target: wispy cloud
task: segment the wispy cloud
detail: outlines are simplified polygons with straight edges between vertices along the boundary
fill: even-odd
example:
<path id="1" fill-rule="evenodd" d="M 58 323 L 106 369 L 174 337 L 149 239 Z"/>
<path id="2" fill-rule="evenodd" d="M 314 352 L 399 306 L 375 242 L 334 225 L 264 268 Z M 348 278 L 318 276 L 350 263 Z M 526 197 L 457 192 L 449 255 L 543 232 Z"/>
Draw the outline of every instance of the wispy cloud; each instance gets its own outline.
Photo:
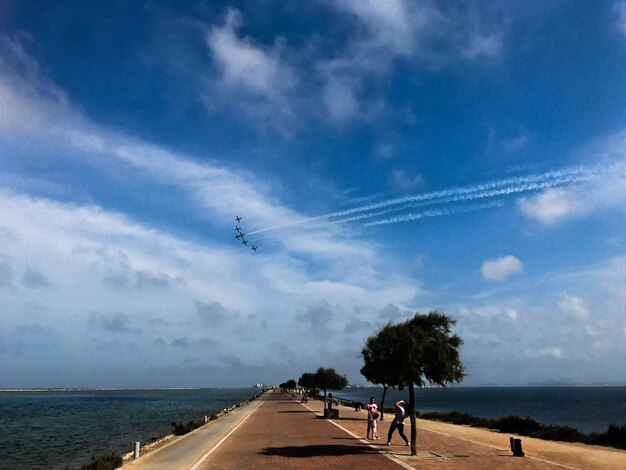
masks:
<path id="1" fill-rule="evenodd" d="M 561 299 L 558 303 L 559 309 L 577 319 L 583 320 L 589 317 L 590 313 L 583 299 L 579 297 L 574 295 L 570 295 L 565 292 L 561 294 Z"/>
<path id="2" fill-rule="evenodd" d="M 299 341 L 305 351 L 320 345 L 301 331 L 296 337 L 280 328 L 284 319 L 293 319 L 304 309 L 327 302 L 341 319 L 349 319 L 354 311 L 360 311 L 362 320 L 373 325 L 381 309 L 392 299 L 401 304 L 409 304 L 419 291 L 419 283 L 378 255 L 375 243 L 359 239 L 345 229 L 329 226 L 274 241 L 279 247 L 258 257 L 247 256 L 220 238 L 195 237 L 144 224 L 131 215 L 100 206 L 96 201 L 53 200 L 54 193 L 44 196 L 25 187 L 9 185 L 0 194 L 0 284 L 4 307 L 25 314 L 9 318 L 6 332 L 31 315 L 24 293 L 37 308 L 37 318 L 43 325 L 63 324 L 61 347 L 45 360 L 59 362 L 79 349 L 107 370 L 115 367 L 129 350 L 155 344 L 153 317 L 168 319 L 167 336 L 159 332 L 161 347 L 174 347 L 174 340 L 183 339 L 170 359 L 173 364 L 188 360 L 213 363 L 215 356 L 200 347 L 200 339 L 219 334 L 229 345 L 227 351 L 252 363 L 276 356 L 267 346 L 268 336 L 278 342 Z M 25 112 L 16 114 L 0 106 L 0 138 L 9 150 L 14 143 L 41 157 L 39 164 L 56 166 L 58 162 L 95 168 L 102 179 L 114 174 L 116 179 L 159 189 L 161 200 L 167 200 L 169 187 L 188 200 L 183 207 L 192 219 L 212 224 L 211 230 L 230 232 L 235 210 L 245 215 L 246 226 L 262 226 L 305 217 L 280 203 L 270 186 L 250 173 L 235 171 L 209 160 L 201 162 L 179 152 L 175 152 L 95 123 L 75 108 L 14 41 L 8 53 L 19 57 L 2 61 L 0 72 L 1 98 Z M 246 319 L 246 336 L 238 335 L 228 322 L 208 321 L 226 315 L 217 306 Z M 114 355 L 100 355 L 102 332 L 119 333 Z M 35 272 L 52 281 L 43 289 L 31 289 L 46 283 Z M 362 336 L 348 340 L 358 349 Z M 389 274 L 382 283 L 377 274 L 383 270 Z M 6 64 L 23 63 L 19 71 Z M 332 328 L 346 328 L 343 320 Z M 329 352 L 335 347 L 329 339 Z"/>
<path id="3" fill-rule="evenodd" d="M 385 81 L 399 62 L 410 63 L 426 69 L 435 68 L 458 61 L 470 62 L 499 57 L 503 51 L 503 32 L 486 28 L 476 21 L 477 14 L 463 9 L 443 8 L 431 1 L 390 0 L 383 2 L 369 0 L 333 2 L 321 0 L 317 3 L 329 13 L 328 20 L 340 23 L 349 34 L 335 43 L 330 51 L 322 48 L 318 37 L 312 35 L 297 45 L 288 43 L 284 37 L 275 36 L 271 44 L 263 43 L 242 33 L 242 25 L 250 19 L 233 7 L 226 10 L 221 21 L 208 27 L 206 39 L 213 70 L 208 73 L 208 85 L 203 94 L 206 103 L 227 113 L 237 112 L 247 117 L 249 122 L 260 128 L 271 128 L 286 137 L 291 137 L 313 119 L 335 127 L 354 122 L 369 122 L 382 116 L 397 114 L 386 95 Z"/>
<path id="4" fill-rule="evenodd" d="M 626 160 L 624 152 L 626 141 L 623 133 L 607 142 L 599 152 L 604 163 L 595 165 L 593 173 L 594 177 L 582 180 L 581 184 L 560 188 L 547 187 L 544 191 L 537 195 L 518 199 L 518 206 L 524 215 L 545 225 L 554 225 L 559 222 L 570 219 L 584 216 L 594 213 L 623 207 L 626 202 Z"/>
<path id="5" fill-rule="evenodd" d="M 626 37 L 626 1 L 622 0 L 617 0 L 614 4 L 613 9 L 615 16 L 616 25 L 618 30 Z"/>
<path id="6" fill-rule="evenodd" d="M 218 78 L 211 81 L 211 89 L 206 98 L 211 102 L 218 102 L 238 110 L 250 113 L 252 118 L 285 134 L 289 134 L 296 123 L 293 105 L 297 100 L 294 91 L 299 77 L 293 67 L 282 56 L 284 45 L 279 37 L 271 47 L 264 47 L 255 43 L 251 38 L 241 37 L 238 34 L 244 20 L 240 11 L 230 7 L 225 14 L 224 26 L 214 26 L 210 28 L 206 39 L 214 63 L 218 71 Z"/>
<path id="7" fill-rule="evenodd" d="M 490 281 L 501 281 L 509 277 L 522 271 L 523 265 L 519 259 L 511 254 L 494 259 L 484 261 L 481 269 L 484 279 Z"/>

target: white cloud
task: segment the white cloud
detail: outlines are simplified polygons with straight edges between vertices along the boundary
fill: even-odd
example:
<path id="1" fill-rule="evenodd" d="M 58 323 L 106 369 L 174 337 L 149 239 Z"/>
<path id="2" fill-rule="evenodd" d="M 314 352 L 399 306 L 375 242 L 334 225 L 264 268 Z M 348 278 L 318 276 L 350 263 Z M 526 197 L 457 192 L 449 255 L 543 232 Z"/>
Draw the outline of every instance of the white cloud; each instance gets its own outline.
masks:
<path id="1" fill-rule="evenodd" d="M 298 50 L 279 37 L 270 45 L 257 43 L 253 38 L 241 36 L 242 14 L 234 8 L 227 9 L 223 25 L 211 27 L 206 38 L 217 74 L 209 80 L 210 90 L 206 99 L 211 104 L 219 103 L 226 111 L 237 110 L 255 119 L 256 123 L 264 127 L 270 126 L 287 136 L 291 135 L 303 120 L 323 118 L 335 126 L 354 121 L 369 121 L 394 113 L 384 96 L 385 80 L 398 60 L 412 61 L 428 68 L 440 66 L 457 60 L 470 61 L 502 54 L 502 32 L 485 31 L 476 24 L 475 15 L 461 9 L 444 11 L 436 3 L 428 1 L 387 0 L 383 2 L 374 0 L 347 0 L 339 2 L 320 0 L 321 4 L 338 13 L 335 17 L 349 34 L 345 42 L 339 41 L 331 51 L 320 49 L 318 38 L 310 37 Z"/>
<path id="2" fill-rule="evenodd" d="M 481 270 L 485 280 L 492 281 L 501 281 L 508 277 L 518 273 L 522 271 L 523 266 L 520 260 L 514 256 L 510 255 L 499 257 L 499 258 L 487 260 L 483 262 Z"/>
<path id="3" fill-rule="evenodd" d="M 590 312 L 585 302 L 582 298 L 574 295 L 570 295 L 565 292 L 561 294 L 561 300 L 557 303 L 560 310 L 575 318 L 582 320 L 588 318 L 590 314 Z"/>
<path id="4" fill-rule="evenodd" d="M 532 359 L 552 358 L 553 359 L 563 359 L 564 355 L 563 350 L 559 347 L 553 346 L 544 347 L 531 349 L 525 349 L 524 352 L 525 357 Z"/>
<path id="5" fill-rule="evenodd" d="M 518 315 L 518 313 L 515 309 L 508 307 L 505 310 L 505 315 L 515 322 L 517 321 L 519 313 Z"/>
<path id="6" fill-rule="evenodd" d="M 296 72 L 282 57 L 284 46 L 280 38 L 270 48 L 255 44 L 252 39 L 239 37 L 238 33 L 243 21 L 242 13 L 232 8 L 227 11 L 224 25 L 220 27 L 213 26 L 207 36 L 207 43 L 210 49 L 212 58 L 219 72 L 219 80 L 212 82 L 211 90 L 207 99 L 211 101 L 222 101 L 232 107 L 252 112 L 253 117 L 268 120 L 276 129 L 286 132 L 294 123 L 294 112 L 292 108 L 296 98 L 292 93 L 298 79 Z"/>
<path id="7" fill-rule="evenodd" d="M 573 191 L 560 188 L 551 188 L 538 195 L 528 198 L 520 198 L 518 202 L 518 206 L 523 213 L 528 217 L 547 225 L 553 224 L 561 220 L 572 216 L 583 210 L 584 206 L 582 202 L 578 200 L 578 195 Z"/>
<path id="8" fill-rule="evenodd" d="M 587 150 L 596 162 L 594 166 L 588 166 L 592 169 L 586 181 L 563 188 L 551 188 L 534 197 L 520 198 L 518 202 L 518 207 L 525 216 L 546 225 L 553 225 L 569 219 L 578 218 L 601 212 L 612 210 L 622 210 L 626 205 L 626 131 L 622 131 Z"/>
<path id="9" fill-rule="evenodd" d="M 425 181 L 422 175 L 418 174 L 414 175 L 410 175 L 406 170 L 401 169 L 397 169 L 392 171 L 390 178 L 390 183 L 396 188 L 404 192 L 410 192 L 420 188 L 424 186 Z"/>
<path id="10" fill-rule="evenodd" d="M 356 94 L 356 82 L 351 78 L 347 77 L 341 78 L 329 78 L 328 78 L 322 92 L 323 103 L 325 104 L 328 116 L 332 122 L 341 123 L 349 120 L 358 115 L 361 109 L 361 104 Z M 326 73 L 330 77 L 333 75 Z"/>
<path id="11" fill-rule="evenodd" d="M 209 334 L 223 351 L 245 359 L 248 364 L 259 364 L 264 360 L 280 360 L 265 345 L 270 340 L 301 345 L 304 352 L 319 346 L 321 338 L 311 338 L 307 331 L 285 328 L 285 322 L 295 321 L 302 309 L 312 312 L 321 301 L 335 320 L 324 327 L 331 331 L 343 331 L 356 310 L 361 320 L 375 326 L 386 320 L 378 314 L 392 299 L 408 304 L 418 293 L 414 283 L 400 277 L 371 256 L 361 259 L 364 268 L 355 273 L 331 262 L 325 263 L 335 280 L 311 273 L 308 264 L 284 251 L 256 257 L 214 242 L 194 242 L 141 224 L 121 214 L 108 212 L 96 206 L 67 204 L 0 191 L 0 233 L 11 238 L 11 258 L 0 252 L 11 272 L 18 273 L 27 270 L 45 272 L 49 283 L 45 289 L 35 289 L 16 283 L 1 285 L 3 329 L 8 332 L 30 321 L 60 329 L 63 346 L 46 354 L 50 361 L 60 361 L 77 350 L 82 351 L 86 360 L 111 368 L 120 362 L 131 346 L 147 355 L 158 336 L 171 346 L 178 338 L 185 338 L 189 348 L 178 348 L 167 357 L 170 363 L 179 364 L 185 361 L 217 361 L 213 350 L 205 348 L 200 340 Z M 124 340 L 106 357 L 97 358 L 97 341 L 107 334 L 123 333 Z M 355 349 L 370 332 L 365 330 L 359 335 L 350 337 L 347 342 Z M 382 269 L 389 273 L 389 280 L 381 284 L 377 274 Z M 323 340 L 331 352 L 335 350 L 332 335 Z M 335 256 L 353 267 L 351 260 L 336 250 Z M 245 335 L 239 327 L 242 318 L 247 318 Z M 145 366 L 157 366 L 161 359 L 156 357 Z M 293 359 L 299 361 L 306 359 L 304 353 Z M 154 321 L 167 318 L 167 323 Z"/>
<path id="12" fill-rule="evenodd" d="M 431 23 L 440 18 L 440 14 L 431 4 L 424 2 L 418 3 L 408 2 L 404 0 L 391 0 L 383 2 L 372 0 L 348 0 L 341 2 L 332 2 L 330 6 L 359 20 L 357 24 L 362 31 L 359 37 L 363 45 L 351 44 L 353 57 L 358 57 L 368 61 L 362 65 L 371 65 L 369 61 L 372 57 L 364 57 L 368 54 L 373 54 L 383 51 L 393 56 L 410 55 L 421 45 L 418 39 L 420 33 L 432 27 Z"/>
<path id="13" fill-rule="evenodd" d="M 619 31 L 626 37 L 626 0 L 617 0 L 614 4 L 613 10 L 615 14 L 616 19 L 616 25 Z"/>
<path id="14" fill-rule="evenodd" d="M 228 321 L 211 333 L 227 344 L 222 349 L 255 364 L 279 359 L 267 345 L 269 340 L 302 345 L 302 352 L 320 346 L 305 334 L 277 328 L 286 319 L 293 318 L 302 310 L 327 302 L 340 320 L 328 327 L 340 331 L 357 310 L 361 321 L 378 326 L 380 311 L 392 300 L 400 305 L 409 304 L 419 292 L 416 282 L 380 258 L 375 245 L 354 237 L 344 228 L 332 225 L 291 234 L 287 237 L 269 235 L 264 243 L 274 247 L 255 257 L 223 242 L 192 241 L 183 236 L 142 224 L 124 214 L 108 211 L 94 204 L 56 202 L 48 198 L 21 194 L 13 189 L 0 189 L 0 287 L 3 301 L 0 310 L 7 333 L 29 321 L 54 326 L 62 332 L 62 348 L 49 352 L 47 360 L 62 362 L 79 350 L 92 359 L 93 369 L 116 367 L 132 347 L 150 356 L 148 349 L 157 343 L 164 347 L 183 344 L 168 359 L 172 365 L 219 360 L 212 351 L 195 348 L 208 333 L 197 305 L 218 305 L 242 318 L 249 318 L 245 336 Z M 0 70 L 0 83 L 7 102 L 22 104 L 29 112 L 20 116 L 0 109 L 0 140 L 19 140 L 20 144 L 41 156 L 42 165 L 49 154 L 99 169 L 100 174 L 114 173 L 117 180 L 135 183 L 138 176 L 160 190 L 166 199 L 168 186 L 186 195 L 190 202 L 189 217 L 212 221 L 213 229 L 229 231 L 235 206 L 252 226 L 269 226 L 305 217 L 279 203 L 268 185 L 250 173 L 236 172 L 211 162 L 200 163 L 187 156 L 128 136 L 89 121 L 66 101 L 54 86 L 41 77 L 35 63 L 30 63 L 24 80 L 13 80 L 10 66 Z M 115 344 L 115 354 L 101 355 L 96 330 L 85 330 L 90 324 L 125 332 L 126 342 Z M 352 337 L 347 341 L 357 350 L 367 331 Z M 169 320 L 166 329 L 153 321 L 156 317 Z M 335 352 L 330 336 L 328 350 Z M 381 283 L 379 272 L 388 273 Z M 302 354 L 294 361 L 306 360 Z M 4 251 L 10 245 L 11 255 Z"/>
<path id="15" fill-rule="evenodd" d="M 594 348 L 598 350 L 599 351 L 606 352 L 610 351 L 614 349 L 614 345 L 612 341 L 610 339 L 606 338 L 601 338 L 596 340 L 593 344 Z"/>
<path id="16" fill-rule="evenodd" d="M 507 153 L 513 153 L 518 151 L 527 145 L 529 141 L 529 136 L 523 134 L 516 137 L 507 139 L 503 139 L 502 146 Z"/>
<path id="17" fill-rule="evenodd" d="M 462 51 L 462 55 L 468 59 L 472 60 L 480 58 L 492 58 L 500 56 L 503 48 L 500 34 L 483 35 L 479 34 L 474 34 L 469 36 L 469 43 L 466 48 Z"/>

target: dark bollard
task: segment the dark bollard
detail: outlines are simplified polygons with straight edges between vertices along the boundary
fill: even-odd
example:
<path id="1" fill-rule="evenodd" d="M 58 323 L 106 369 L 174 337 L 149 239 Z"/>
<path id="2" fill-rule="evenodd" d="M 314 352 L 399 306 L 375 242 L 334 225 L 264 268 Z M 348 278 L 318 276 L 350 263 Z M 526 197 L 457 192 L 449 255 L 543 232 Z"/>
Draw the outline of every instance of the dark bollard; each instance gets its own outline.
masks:
<path id="1" fill-rule="evenodd" d="M 324 410 L 324 417 L 332 419 L 335 418 L 335 419 L 339 417 L 339 410 L 337 409 L 333 409 L 333 398 L 332 393 L 328 393 L 328 401 L 327 406 Z"/>
<path id="2" fill-rule="evenodd" d="M 521 440 L 520 438 L 516 438 L 510 437 L 510 442 L 511 450 L 513 454 L 513 456 L 523 457 L 525 455 L 522 449 L 522 445 Z"/>

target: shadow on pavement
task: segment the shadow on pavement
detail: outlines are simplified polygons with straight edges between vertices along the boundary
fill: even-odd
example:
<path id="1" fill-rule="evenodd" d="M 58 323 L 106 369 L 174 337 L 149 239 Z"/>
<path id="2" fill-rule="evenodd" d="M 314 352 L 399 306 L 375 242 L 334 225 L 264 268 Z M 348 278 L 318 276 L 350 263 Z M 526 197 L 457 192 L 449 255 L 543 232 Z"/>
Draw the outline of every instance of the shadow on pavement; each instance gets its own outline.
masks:
<path id="1" fill-rule="evenodd" d="M 306 410 L 282 410 L 278 412 L 281 413 L 307 413 L 311 414 L 313 412 Z"/>
<path id="2" fill-rule="evenodd" d="M 349 418 L 341 417 L 339 418 L 332 418 L 333 421 L 359 421 L 365 423 L 367 422 L 365 418 L 359 418 L 357 417 L 353 418 Z M 317 415 L 317 418 L 320 419 L 327 419 L 327 418 L 323 416 Z"/>
<path id="3" fill-rule="evenodd" d="M 378 451 L 366 446 L 331 445 L 311 445 L 307 446 L 298 446 L 272 447 L 264 449 L 260 452 L 261 455 L 291 457 L 297 457 L 306 458 L 320 456 L 334 456 L 355 455 L 378 454 Z"/>

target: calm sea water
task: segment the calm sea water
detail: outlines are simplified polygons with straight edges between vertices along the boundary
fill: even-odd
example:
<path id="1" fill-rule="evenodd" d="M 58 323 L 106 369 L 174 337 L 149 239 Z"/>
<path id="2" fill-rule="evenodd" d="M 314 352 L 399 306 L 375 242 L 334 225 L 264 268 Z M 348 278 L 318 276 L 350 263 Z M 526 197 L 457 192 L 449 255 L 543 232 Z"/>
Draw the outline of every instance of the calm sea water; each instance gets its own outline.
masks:
<path id="1" fill-rule="evenodd" d="M 112 451 L 122 454 L 130 451 L 134 441 L 144 442 L 171 432 L 170 422 L 197 419 L 245 400 L 259 393 L 258 388 L 235 389 L 85 391 L 51 392 L 0 392 L 0 469 L 75 469 L 88 462 L 92 454 Z"/>
<path id="2" fill-rule="evenodd" d="M 527 416 L 547 424 L 569 425 L 585 432 L 606 431 L 609 424 L 626 424 L 626 387 L 457 387 L 452 388 L 433 388 L 415 389 L 416 409 L 420 412 L 448 412 L 457 411 L 488 418 L 496 418 L 512 415 Z M 337 397 L 367 402 L 370 396 L 375 396 L 379 404 L 382 396 L 382 388 L 351 388 L 333 393 Z M 389 389 L 385 401 L 385 407 L 392 406 L 394 402 L 400 399 L 408 401 L 408 390 L 401 391 Z"/>

